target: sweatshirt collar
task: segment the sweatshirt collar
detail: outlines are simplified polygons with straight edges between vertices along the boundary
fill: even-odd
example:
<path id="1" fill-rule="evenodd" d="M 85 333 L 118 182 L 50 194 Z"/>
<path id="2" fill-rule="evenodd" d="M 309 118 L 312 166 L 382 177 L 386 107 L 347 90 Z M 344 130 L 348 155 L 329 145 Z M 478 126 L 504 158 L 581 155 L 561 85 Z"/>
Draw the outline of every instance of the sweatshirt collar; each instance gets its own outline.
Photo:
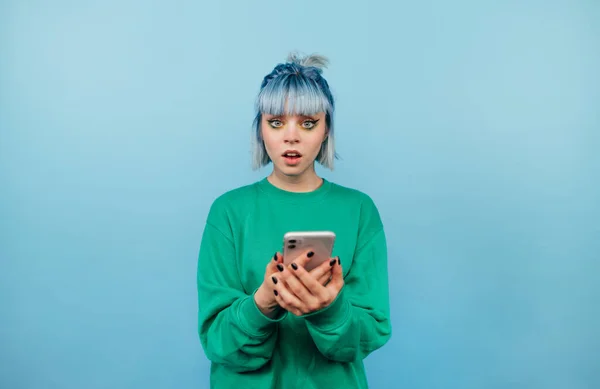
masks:
<path id="1" fill-rule="evenodd" d="M 332 183 L 323 178 L 322 184 L 315 190 L 308 192 L 293 192 L 284 190 L 275 186 L 274 186 L 266 177 L 257 183 L 259 189 L 275 201 L 281 201 L 301 203 L 305 203 L 314 202 L 323 199 L 327 194 L 331 188 Z"/>

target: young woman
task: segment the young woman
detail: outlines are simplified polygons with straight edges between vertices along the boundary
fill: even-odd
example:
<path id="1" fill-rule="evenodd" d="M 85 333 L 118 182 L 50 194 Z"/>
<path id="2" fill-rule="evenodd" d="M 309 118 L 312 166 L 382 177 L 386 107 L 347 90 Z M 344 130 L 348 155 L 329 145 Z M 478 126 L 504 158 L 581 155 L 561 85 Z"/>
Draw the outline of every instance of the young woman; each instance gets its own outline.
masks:
<path id="1" fill-rule="evenodd" d="M 276 66 L 263 80 L 257 100 L 257 113 L 253 129 L 253 147 L 254 169 L 272 163 L 273 173 L 258 182 L 229 191 L 215 200 L 208 215 L 200 247 L 197 280 L 199 304 L 199 333 L 202 346 L 211 363 L 210 388 L 242 389 L 295 388 L 368 388 L 363 359 L 388 341 L 391 335 L 389 308 L 386 239 L 378 210 L 368 195 L 321 178 L 315 172 L 315 161 L 332 170 L 335 157 L 334 138 L 334 100 L 322 72 L 327 62 L 324 57 L 290 55 L 287 62 Z M 332 258 L 309 272 L 305 268 L 313 253 L 308 251 L 284 266 L 281 251 L 284 233 L 291 231 L 322 231 L 334 231 L 336 238 Z"/>

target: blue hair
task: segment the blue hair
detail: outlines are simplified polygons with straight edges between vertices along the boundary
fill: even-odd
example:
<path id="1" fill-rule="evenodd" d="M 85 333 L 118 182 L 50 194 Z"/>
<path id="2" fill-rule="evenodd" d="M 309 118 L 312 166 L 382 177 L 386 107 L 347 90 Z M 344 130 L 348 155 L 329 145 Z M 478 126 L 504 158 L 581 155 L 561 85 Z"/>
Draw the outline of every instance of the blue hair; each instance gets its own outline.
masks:
<path id="1" fill-rule="evenodd" d="M 322 74 L 322 68 L 326 67 L 328 61 L 325 57 L 314 55 L 302 58 L 292 53 L 286 63 L 278 64 L 263 80 L 255 103 L 256 115 L 253 126 L 253 168 L 257 169 L 267 164 L 271 161 L 266 151 L 261 134 L 261 120 L 263 114 L 278 115 L 313 115 L 320 112 L 325 112 L 325 122 L 328 134 L 317 157 L 317 161 L 329 169 L 333 169 L 333 162 L 336 157 L 334 145 L 333 128 L 333 115 L 335 107 L 334 100 L 328 84 Z"/>

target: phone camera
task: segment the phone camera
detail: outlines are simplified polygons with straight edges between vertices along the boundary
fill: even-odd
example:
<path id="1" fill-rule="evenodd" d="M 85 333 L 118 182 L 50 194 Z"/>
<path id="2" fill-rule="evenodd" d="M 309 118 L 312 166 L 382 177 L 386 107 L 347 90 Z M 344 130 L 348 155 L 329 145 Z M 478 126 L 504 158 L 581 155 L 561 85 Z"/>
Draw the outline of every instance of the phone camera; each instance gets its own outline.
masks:
<path id="1" fill-rule="evenodd" d="M 296 246 L 292 244 L 287 247 L 290 249 L 292 249 L 296 247 Z"/>

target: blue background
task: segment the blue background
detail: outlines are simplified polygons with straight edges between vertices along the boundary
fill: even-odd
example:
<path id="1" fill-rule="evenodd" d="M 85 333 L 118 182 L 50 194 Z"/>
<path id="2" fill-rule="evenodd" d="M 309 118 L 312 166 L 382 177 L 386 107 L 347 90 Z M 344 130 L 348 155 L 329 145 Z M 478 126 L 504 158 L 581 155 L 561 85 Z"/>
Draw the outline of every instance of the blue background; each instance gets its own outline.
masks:
<path id="1" fill-rule="evenodd" d="M 334 172 L 319 170 L 327 179 L 368 192 L 380 208 L 389 240 L 393 339 L 366 361 L 373 388 L 600 388 L 600 183 L 600 23 L 600 1 L 529 1 L 317 2 L 261 2 L 1 1 L 0 6 L 0 385 L 1 389 L 208 388 L 208 365 L 196 336 L 196 259 L 205 217 L 214 198 L 225 191 L 261 179 L 270 170 L 250 171 L 249 143 L 254 99 L 263 76 L 291 50 L 325 53 L 332 61 L 326 74 L 337 100 L 337 136 L 340 159 Z"/>

